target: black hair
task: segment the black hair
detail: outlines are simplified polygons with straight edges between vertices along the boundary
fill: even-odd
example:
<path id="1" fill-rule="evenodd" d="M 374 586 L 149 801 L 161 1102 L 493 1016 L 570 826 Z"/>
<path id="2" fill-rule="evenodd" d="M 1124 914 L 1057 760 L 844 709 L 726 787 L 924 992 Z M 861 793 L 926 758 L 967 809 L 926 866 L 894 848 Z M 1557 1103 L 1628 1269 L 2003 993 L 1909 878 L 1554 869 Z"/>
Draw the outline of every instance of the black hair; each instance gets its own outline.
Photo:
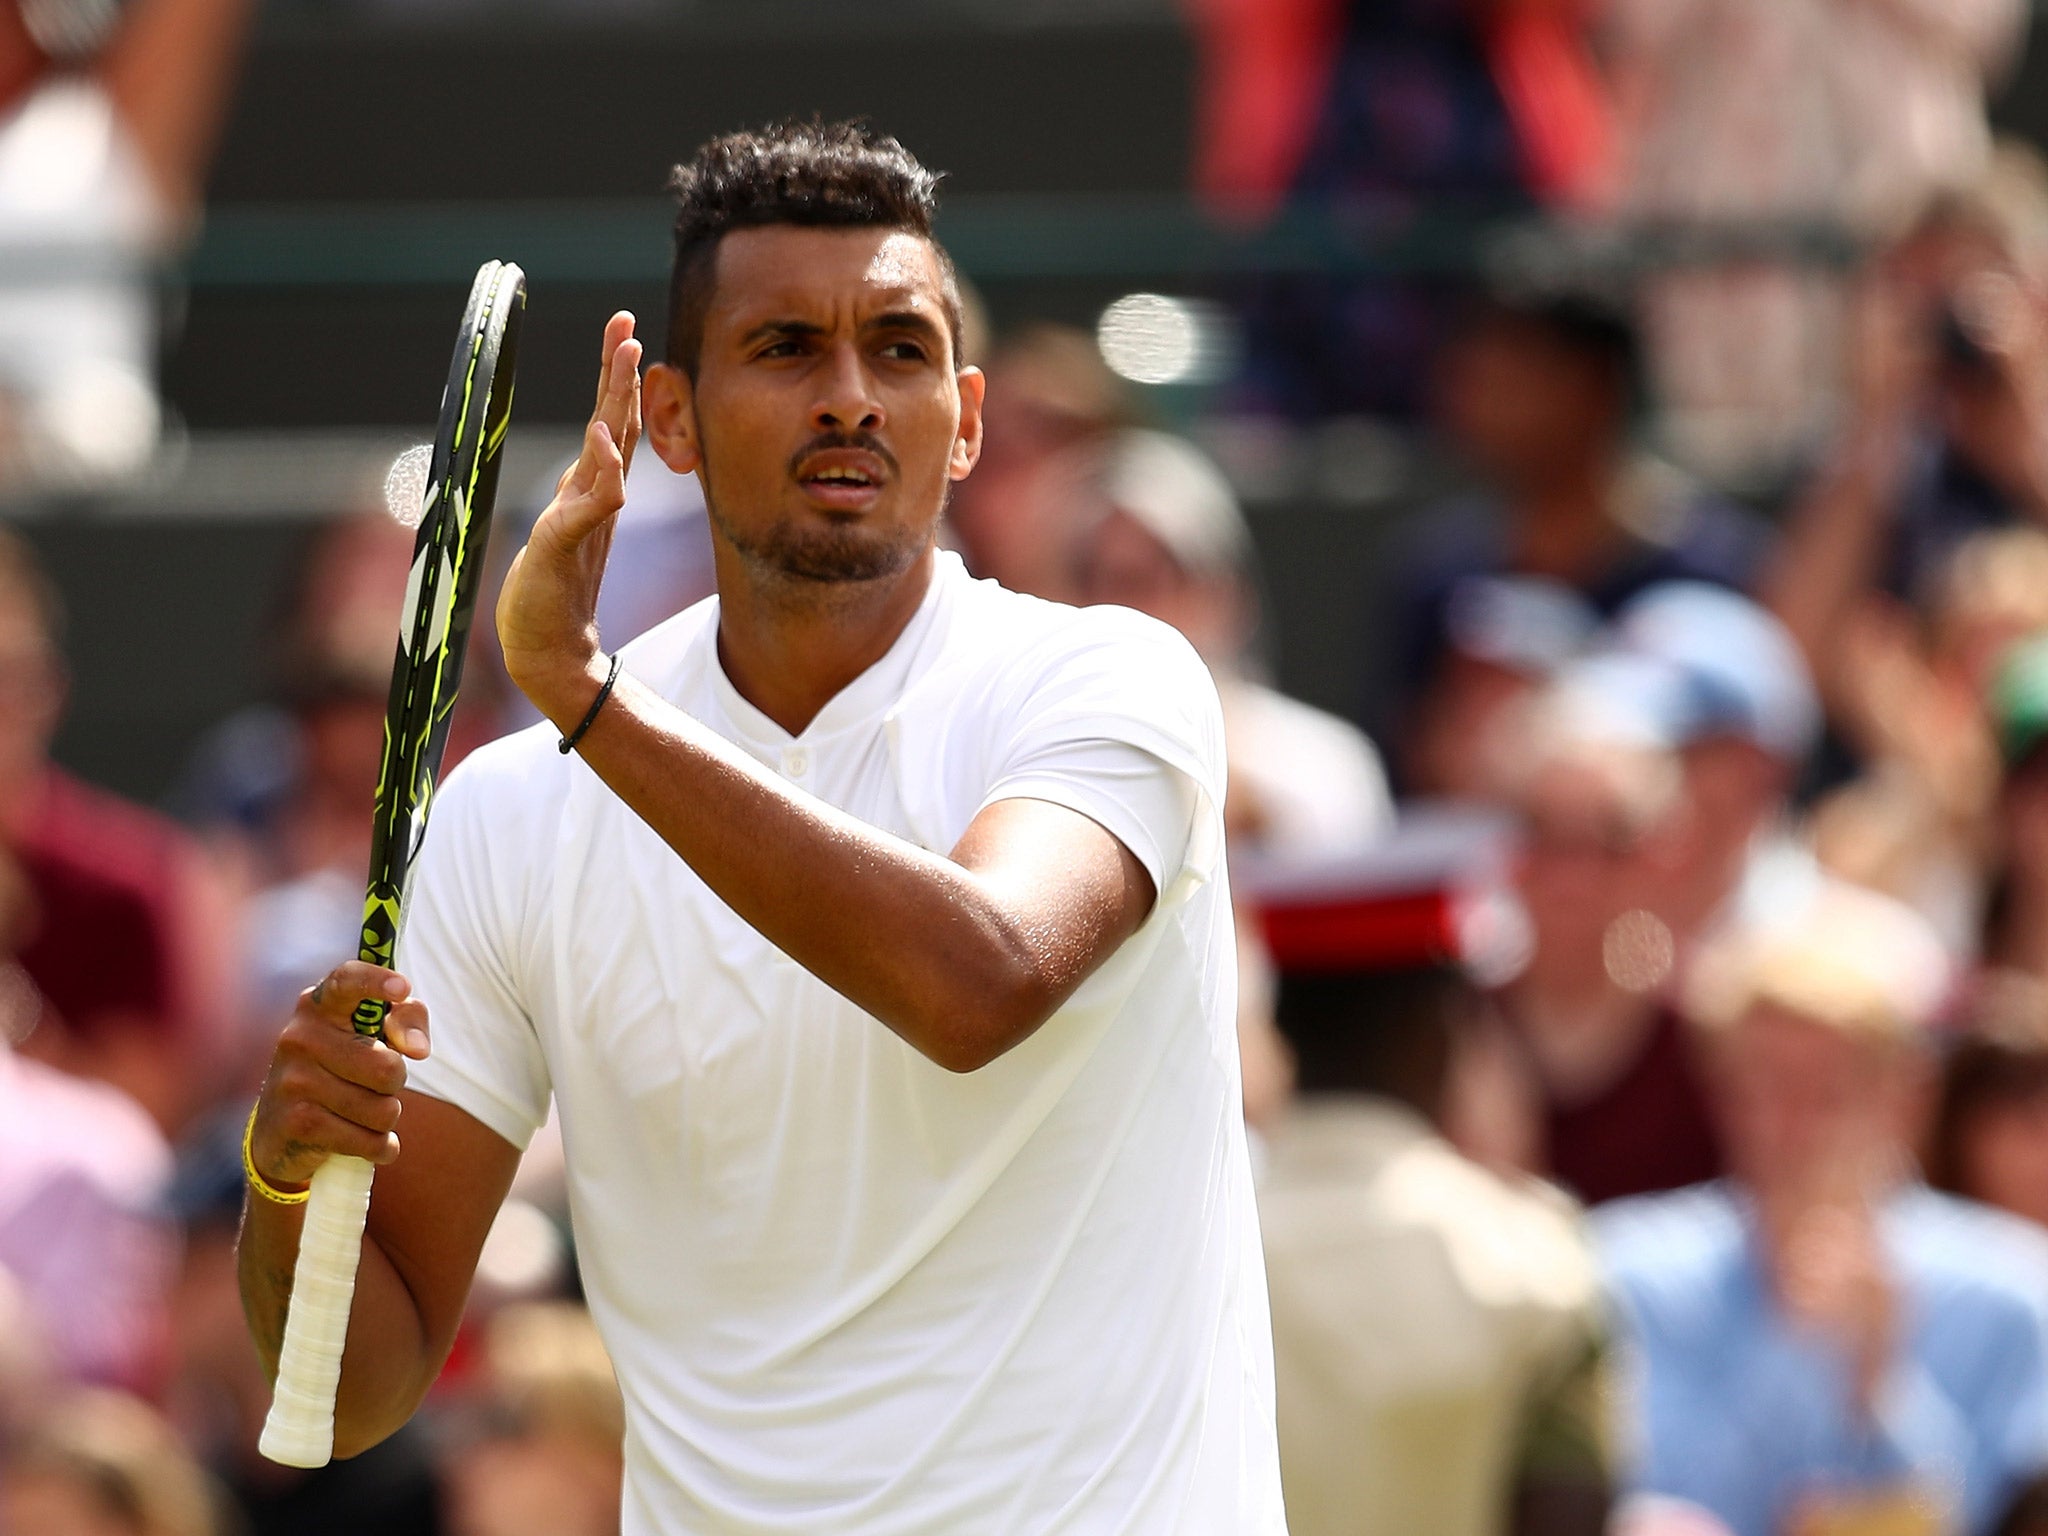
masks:
<path id="1" fill-rule="evenodd" d="M 1472 984 L 1459 967 L 1448 964 L 1425 964 L 1391 970 L 1281 974 L 1274 1017 L 1297 1057 L 1297 1086 L 1302 1093 L 1376 1094 L 1401 1100 L 1433 1120 L 1439 1112 L 1449 1069 L 1453 1034 L 1473 995 Z"/>
<path id="2" fill-rule="evenodd" d="M 908 232 L 929 241 L 940 268 L 946 319 L 957 366 L 961 354 L 962 310 L 954 264 L 932 234 L 940 175 L 928 170 L 894 138 L 877 134 L 861 121 L 827 122 L 788 120 L 712 139 L 670 173 L 669 189 L 677 201 L 667 343 L 667 360 L 695 379 L 701 345 L 703 320 L 715 279 L 715 255 L 721 239 L 732 230 L 777 225 L 834 228 L 882 228 Z"/>
<path id="3" fill-rule="evenodd" d="M 1467 303 L 1463 329 L 1470 331 L 1497 327 L 1539 336 L 1604 369 L 1612 380 L 1624 410 L 1635 415 L 1648 408 L 1651 395 L 1650 377 L 1633 295 L 1590 283 L 1497 281 L 1482 285 Z"/>

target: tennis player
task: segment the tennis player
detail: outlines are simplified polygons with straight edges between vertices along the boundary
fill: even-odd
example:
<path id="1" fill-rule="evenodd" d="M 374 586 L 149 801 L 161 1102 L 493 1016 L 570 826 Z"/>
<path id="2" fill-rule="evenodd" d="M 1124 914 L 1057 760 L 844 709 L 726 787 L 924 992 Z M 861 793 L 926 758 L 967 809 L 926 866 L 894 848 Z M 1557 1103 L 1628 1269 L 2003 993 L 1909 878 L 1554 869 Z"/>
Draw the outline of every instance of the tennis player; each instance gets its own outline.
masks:
<path id="1" fill-rule="evenodd" d="M 632 316 L 613 316 L 584 448 L 508 575 L 496 618 L 510 675 L 552 722 L 476 752 L 446 782 L 420 862 L 397 974 L 350 962 L 305 993 L 280 1041 L 256 1118 L 241 1280 L 255 1336 L 274 1369 L 291 1281 L 299 1208 L 283 1204 L 336 1151 L 380 1162 L 337 1412 L 343 1454 L 389 1435 L 421 1402 L 451 1346 L 484 1235 L 552 1095 L 561 1119 L 581 1274 L 626 1397 L 626 1533 L 1050 1532 L 1252 1536 L 1281 1532 L 1266 1296 L 1239 1103 L 1230 907 L 1222 863 L 1223 748 L 1217 697 L 1197 655 L 1167 627 L 1122 609 L 1071 610 L 975 581 L 934 540 L 949 485 L 971 471 L 981 443 L 982 376 L 959 361 L 960 303 L 952 265 L 931 234 L 934 178 L 892 139 L 816 124 L 716 139 L 676 173 L 676 250 L 665 358 L 640 379 Z M 594 625 L 595 600 L 644 409 L 647 444 L 673 471 L 699 475 L 711 512 L 719 592 L 614 653 Z M 365 996 L 395 998 L 390 1047 L 352 1036 L 348 1013 Z"/>

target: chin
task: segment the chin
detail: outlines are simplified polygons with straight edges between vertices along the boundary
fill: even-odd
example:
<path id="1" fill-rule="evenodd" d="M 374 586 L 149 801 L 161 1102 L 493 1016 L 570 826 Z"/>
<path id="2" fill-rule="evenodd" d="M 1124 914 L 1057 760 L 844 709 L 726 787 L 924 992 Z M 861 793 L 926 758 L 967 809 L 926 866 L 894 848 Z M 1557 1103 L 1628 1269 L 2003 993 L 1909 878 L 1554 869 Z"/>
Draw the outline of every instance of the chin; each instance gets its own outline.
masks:
<path id="1" fill-rule="evenodd" d="M 905 571 L 929 543 L 929 538 L 892 537 L 856 523 L 835 521 L 825 527 L 802 530 L 785 530 L 761 552 L 782 576 L 820 584 L 851 584 L 882 580 Z"/>

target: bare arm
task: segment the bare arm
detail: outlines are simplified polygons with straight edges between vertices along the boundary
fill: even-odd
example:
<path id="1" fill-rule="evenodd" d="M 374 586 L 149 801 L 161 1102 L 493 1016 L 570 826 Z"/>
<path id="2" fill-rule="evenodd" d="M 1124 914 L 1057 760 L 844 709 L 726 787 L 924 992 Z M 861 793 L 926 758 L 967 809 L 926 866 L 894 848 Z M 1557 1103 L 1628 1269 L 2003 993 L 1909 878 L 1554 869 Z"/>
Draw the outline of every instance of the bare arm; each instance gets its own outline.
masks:
<path id="1" fill-rule="evenodd" d="M 444 1102 L 404 1091 L 404 1057 L 422 1058 L 427 1050 L 425 1009 L 415 1001 L 396 1006 L 386 1030 L 402 1049 L 355 1036 L 347 1020 L 356 1002 L 399 977 L 375 967 L 351 961 L 305 994 L 281 1038 L 260 1101 L 252 1150 L 257 1169 L 279 1189 L 302 1188 L 326 1156 L 342 1152 L 380 1164 L 366 1231 L 336 1410 L 336 1454 L 353 1455 L 384 1439 L 409 1418 L 436 1377 L 454 1338 L 483 1241 L 518 1164 L 518 1150 L 467 1114 Z M 249 1194 L 237 1254 L 244 1309 L 267 1372 L 275 1378 L 299 1241 L 303 1206 L 284 1206 Z M 396 1128 L 403 1122 L 407 1157 L 400 1159 Z"/>
<path id="2" fill-rule="evenodd" d="M 1136 858 L 1095 821 L 1065 807 L 1028 799 L 1004 800 L 981 812 L 948 858 L 877 831 L 794 789 L 650 691 L 623 678 L 580 747 L 591 766 L 733 910 L 798 962 L 943 1067 L 970 1072 L 1027 1038 L 1143 920 L 1154 898 L 1150 877 Z"/>
<path id="3" fill-rule="evenodd" d="M 97 69 L 173 219 L 180 225 L 197 215 L 207 171 L 228 109 L 246 32 L 255 8 L 251 0 L 136 0 Z"/>
<path id="4" fill-rule="evenodd" d="M 1838 631 L 1879 577 L 1891 533 L 1894 507 L 1904 475 L 1915 410 L 1926 394 L 1931 367 L 1925 339 L 1931 325 L 1922 300 L 1890 276 L 1880 272 L 1864 280 L 1854 298 L 1851 317 L 1852 416 L 1834 456 L 1791 517 L 1760 594 L 1798 640 L 1824 691 L 1832 678 Z"/>
<path id="5" fill-rule="evenodd" d="M 957 1072 L 975 1070 L 1027 1037 L 1143 922 L 1155 898 L 1150 875 L 1113 835 L 1073 810 L 1034 800 L 1004 801 L 983 811 L 947 857 L 879 832 L 791 787 L 627 675 L 579 745 L 587 764 L 734 910 L 786 953 L 937 1063 Z M 541 710 L 566 732 L 589 710 L 605 674 L 593 617 L 613 521 L 624 500 L 624 466 L 639 428 L 638 344 L 623 313 L 608 326 L 597 407 L 582 452 L 508 574 L 496 615 L 509 673 Z"/>
<path id="6" fill-rule="evenodd" d="M 1796 638 L 1823 687 L 1832 675 L 1835 645 L 1843 625 L 1880 576 L 1890 529 L 1890 503 L 1895 493 L 1900 446 L 1874 431 L 1853 437 L 1792 515 L 1776 557 L 1766 574 L 1762 596 Z"/>

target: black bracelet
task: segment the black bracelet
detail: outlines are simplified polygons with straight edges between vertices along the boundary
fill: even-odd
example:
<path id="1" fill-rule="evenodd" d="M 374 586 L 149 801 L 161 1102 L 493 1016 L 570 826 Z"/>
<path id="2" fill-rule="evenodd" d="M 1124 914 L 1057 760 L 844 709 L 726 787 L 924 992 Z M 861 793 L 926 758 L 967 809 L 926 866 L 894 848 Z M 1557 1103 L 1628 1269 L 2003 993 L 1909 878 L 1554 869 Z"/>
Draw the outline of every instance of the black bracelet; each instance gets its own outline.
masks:
<path id="1" fill-rule="evenodd" d="M 613 653 L 607 677 L 589 709 L 573 732 L 558 741 L 558 751 L 567 755 L 577 746 L 589 729 L 612 691 L 620 671 L 621 658 L 619 653 Z"/>

